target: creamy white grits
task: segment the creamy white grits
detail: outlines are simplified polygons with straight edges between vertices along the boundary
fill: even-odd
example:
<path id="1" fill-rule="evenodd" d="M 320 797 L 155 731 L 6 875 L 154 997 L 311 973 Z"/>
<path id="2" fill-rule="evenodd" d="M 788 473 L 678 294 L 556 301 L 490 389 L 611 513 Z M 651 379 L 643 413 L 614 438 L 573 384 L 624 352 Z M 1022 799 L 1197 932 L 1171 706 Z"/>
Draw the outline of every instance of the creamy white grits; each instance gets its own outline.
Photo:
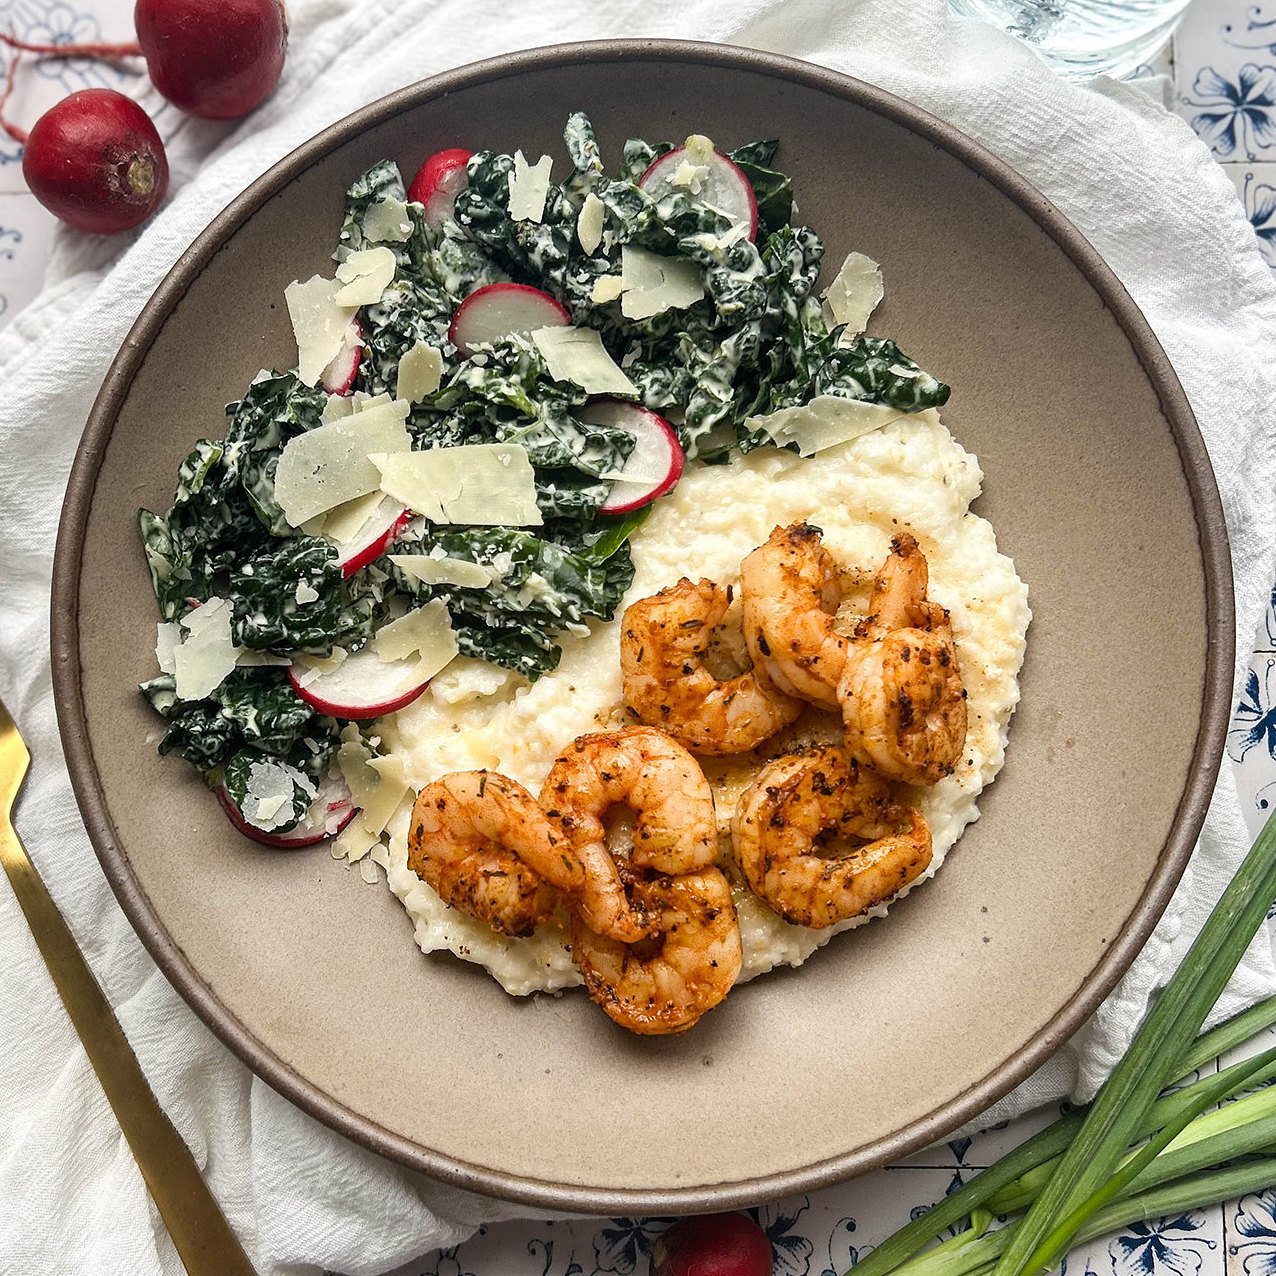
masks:
<path id="1" fill-rule="evenodd" d="M 933 876 L 965 827 L 978 816 L 977 798 L 1002 767 L 1009 720 L 1019 698 L 1017 680 L 1030 616 L 1026 590 L 1009 558 L 998 552 L 992 526 L 968 511 L 983 481 L 977 460 L 954 441 L 934 410 L 925 410 L 809 459 L 767 447 L 720 466 L 693 465 L 631 540 L 636 575 L 624 606 L 688 576 L 736 584 L 742 559 L 777 527 L 805 519 L 823 529 L 825 543 L 845 573 L 848 613 L 867 598 L 867 585 L 898 530 L 912 531 L 929 561 L 931 598 L 949 609 L 968 703 L 969 727 L 964 757 L 953 775 L 930 788 L 908 791 L 931 824 L 935 855 L 919 882 Z M 384 750 L 401 759 L 413 791 L 450 771 L 489 768 L 505 773 L 536 793 L 556 757 L 577 735 L 628 725 L 622 702 L 618 618 L 563 637 L 561 665 L 534 684 L 482 662 L 458 658 L 413 705 L 376 724 Z M 414 919 L 416 943 L 426 952 L 444 949 L 485 966 L 510 994 L 559 989 L 582 982 L 565 947 L 566 929 L 556 921 L 522 941 L 499 937 L 484 924 L 447 907 L 407 866 L 406 841 L 410 803 L 404 802 L 390 823 L 387 868 L 389 886 Z M 798 965 L 834 935 L 887 912 L 885 904 L 833 928 L 814 930 L 783 922 L 737 880 L 736 899 L 744 945 L 743 982 L 778 965 Z M 717 800 L 720 830 L 727 833 L 736 795 L 758 765 L 756 757 L 704 761 Z M 814 713 L 806 734 L 828 734 L 830 719 Z M 729 856 L 729 837 L 723 837 L 723 863 Z"/>

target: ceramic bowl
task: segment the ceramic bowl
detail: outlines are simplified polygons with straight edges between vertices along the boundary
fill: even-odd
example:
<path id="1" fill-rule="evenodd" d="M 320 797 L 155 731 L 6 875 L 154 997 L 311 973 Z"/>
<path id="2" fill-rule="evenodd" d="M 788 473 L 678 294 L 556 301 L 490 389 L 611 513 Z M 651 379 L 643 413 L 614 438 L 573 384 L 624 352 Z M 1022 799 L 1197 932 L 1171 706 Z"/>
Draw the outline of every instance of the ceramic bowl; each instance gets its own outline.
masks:
<path id="1" fill-rule="evenodd" d="M 111 369 L 89 422 L 68 491 L 55 572 L 54 670 L 67 757 L 88 828 L 123 907 L 162 969 L 213 1030 L 275 1089 L 362 1145 L 446 1181 L 542 1207 L 638 1214 L 723 1208 L 809 1190 L 882 1164 L 942 1137 L 1010 1089 L 1078 1029 L 1145 942 L 1191 852 L 1222 752 L 1232 665 L 1231 579 L 1222 513 L 1204 447 L 1176 378 L 1145 321 L 1095 251 L 1039 192 L 968 138 L 906 102 L 829 71 L 759 52 L 645 41 L 568 46 L 519 54 L 448 73 L 385 98 L 327 130 L 276 165 L 230 205 L 192 245 L 147 305 Z M 882 263 L 888 294 L 873 323 L 954 388 L 944 419 L 985 470 L 982 512 L 1028 584 L 1034 617 L 1006 768 L 937 878 L 874 924 L 839 937 L 804 966 L 749 983 L 685 1037 L 641 1040 L 614 1027 L 582 993 L 514 1000 L 477 967 L 415 949 L 409 917 L 385 888 L 371 888 L 320 848 L 272 853 L 238 836 L 190 767 L 156 755 L 157 722 L 135 688 L 153 673 L 156 611 L 136 530 L 137 507 L 168 508 L 178 465 L 196 439 L 224 434 L 223 411 L 262 366 L 290 366 L 296 355 L 282 294 L 289 281 L 328 269 L 346 184 L 379 157 L 395 157 L 409 176 L 429 151 L 449 146 L 560 153 L 562 124 L 576 108 L 591 114 L 608 157 L 627 135 L 677 139 L 698 130 L 725 145 L 778 136 L 804 220 L 821 232 L 833 264 L 854 248 Z"/>

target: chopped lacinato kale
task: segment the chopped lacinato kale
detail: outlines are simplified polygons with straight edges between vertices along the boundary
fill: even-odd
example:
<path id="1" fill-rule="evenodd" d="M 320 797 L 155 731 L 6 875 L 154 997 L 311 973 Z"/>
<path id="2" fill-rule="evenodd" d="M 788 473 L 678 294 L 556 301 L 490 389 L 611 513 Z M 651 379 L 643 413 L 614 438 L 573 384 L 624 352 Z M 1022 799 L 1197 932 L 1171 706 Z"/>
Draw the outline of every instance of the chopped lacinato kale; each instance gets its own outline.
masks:
<path id="1" fill-rule="evenodd" d="M 168 725 L 159 747 L 160 754 L 176 753 L 204 772 L 225 766 L 235 754 L 246 748 L 281 759 L 314 778 L 323 777 L 339 743 L 337 721 L 317 713 L 299 697 L 289 681 L 286 670 L 276 667 L 237 668 L 206 700 L 178 701 L 173 676 L 164 674 L 142 685 L 142 692 Z"/>
<path id="2" fill-rule="evenodd" d="M 348 189 L 334 257 L 339 264 L 365 249 L 392 250 L 395 273 L 377 301 L 352 309 L 360 346 L 352 397 L 339 404 L 291 371 L 262 371 L 230 413 L 226 439 L 199 442 L 179 470 L 175 500 L 166 514 L 139 511 L 139 528 L 163 621 L 179 621 L 214 596 L 230 600 L 233 646 L 279 658 L 357 651 L 389 620 L 429 600 L 446 604 L 459 650 L 536 679 L 559 664 L 561 635 L 615 615 L 635 573 L 627 541 L 651 510 L 603 514 L 614 480 L 634 455 L 635 436 L 606 413 L 586 412 L 586 393 L 527 331 L 469 345 L 464 357 L 451 339 L 459 306 L 481 287 L 514 283 L 549 294 L 587 334 L 608 385 L 670 421 L 688 458 L 717 463 L 736 451 L 774 444 L 748 420 L 825 395 L 883 403 L 910 413 L 945 402 L 949 390 L 885 339 L 865 336 L 845 345 L 814 294 L 824 249 L 814 230 L 795 224 L 791 179 L 775 167 L 776 141 L 751 141 L 715 159 L 705 138 L 689 138 L 685 163 L 651 167 L 675 146 L 630 138 L 610 166 L 587 115 L 577 112 L 566 121 L 566 176 L 548 184 L 539 217 L 511 197 L 511 182 L 532 181 L 509 154 L 483 150 L 472 156 L 450 214 L 410 202 L 397 164 L 381 160 Z M 417 450 L 497 443 L 522 447 L 532 467 L 540 527 L 437 525 L 420 516 L 395 529 L 393 552 L 479 564 L 489 584 L 422 583 L 440 573 L 391 564 L 385 557 L 395 514 L 359 504 L 291 526 L 275 489 L 280 458 L 290 441 L 379 396 L 400 396 L 402 364 L 409 444 Z M 160 751 L 178 753 L 206 772 L 223 767 L 226 788 L 248 819 L 250 806 L 272 828 L 290 827 L 303 816 L 308 784 L 326 775 L 339 725 L 311 709 L 280 667 L 239 665 L 206 699 L 181 701 L 167 673 L 141 688 L 167 725 Z M 733 214 L 714 203 L 703 184 L 711 172 L 734 186 Z M 750 197 L 757 207 L 756 231 L 740 219 Z M 290 788 L 284 764 L 306 779 Z M 347 331 L 348 309 L 329 322 Z"/>

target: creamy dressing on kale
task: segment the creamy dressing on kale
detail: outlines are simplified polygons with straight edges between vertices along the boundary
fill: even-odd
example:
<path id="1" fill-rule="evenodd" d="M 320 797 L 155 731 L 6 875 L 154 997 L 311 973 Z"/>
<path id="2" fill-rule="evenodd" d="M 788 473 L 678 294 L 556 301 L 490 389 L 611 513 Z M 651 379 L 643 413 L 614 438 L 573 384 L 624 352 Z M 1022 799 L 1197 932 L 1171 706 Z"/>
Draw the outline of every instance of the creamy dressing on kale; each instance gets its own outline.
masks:
<path id="1" fill-rule="evenodd" d="M 690 461 L 723 462 L 731 453 L 773 444 L 745 421 L 823 395 L 885 403 L 911 413 L 946 402 L 948 390 L 885 339 L 864 337 L 843 347 L 813 294 L 824 250 L 812 229 L 794 225 L 791 181 L 772 167 L 777 143 L 759 140 L 728 153 L 752 186 L 758 209 L 757 242 L 741 235 L 728 216 L 681 186 L 655 198 L 637 184 L 650 164 L 674 146 L 629 139 L 615 175 L 608 177 L 591 121 L 577 112 L 563 134 L 572 171 L 550 185 L 540 221 L 515 220 L 509 213 L 512 156 L 489 151 L 474 154 L 450 219 L 431 227 L 420 204 L 409 203 L 398 166 L 382 160 L 350 185 L 335 258 L 380 245 L 394 251 L 397 272 L 379 300 L 356 315 L 364 347 L 354 388 L 368 395 L 396 394 L 400 358 L 420 341 L 440 349 L 445 373 L 437 391 L 411 406 L 407 426 L 415 450 L 494 442 L 521 444 L 532 463 L 543 526 L 533 529 L 438 526 L 417 518 L 392 546 L 394 554 L 442 553 L 487 566 L 494 581 L 483 589 L 420 582 L 383 558 L 344 579 L 333 544 L 289 526 L 275 496 L 274 476 L 284 444 L 321 424 L 327 396 L 288 371 L 262 371 L 229 413 L 226 439 L 199 442 L 180 468 L 173 506 L 164 517 L 142 509 L 138 519 L 162 620 L 179 621 L 214 596 L 230 600 L 234 645 L 276 657 L 358 650 L 393 616 L 432 599 L 446 603 L 461 653 L 512 669 L 531 682 L 558 666 L 561 634 L 613 616 L 634 575 L 626 539 L 649 511 L 610 517 L 599 512 L 635 443 L 628 432 L 580 420 L 587 393 L 552 377 L 532 340 L 514 336 L 465 360 L 449 342 L 448 327 L 460 303 L 479 287 L 505 280 L 534 286 L 558 300 L 577 326 L 592 328 L 638 389 L 639 402 L 670 420 Z M 281 666 L 239 667 L 203 699 L 182 702 L 168 673 L 141 687 L 167 724 L 159 751 L 177 753 L 206 773 L 219 770 L 241 810 L 253 764 L 274 760 L 315 781 L 326 775 L 341 726 L 300 699 Z M 702 278 L 704 297 L 690 306 L 634 320 L 624 316 L 620 300 L 597 304 L 590 298 L 599 277 L 619 274 L 625 246 L 691 263 Z M 587 254 L 576 231 L 581 209 L 590 194 L 603 206 L 602 240 Z M 305 786 L 297 783 L 284 830 L 304 817 Z"/>

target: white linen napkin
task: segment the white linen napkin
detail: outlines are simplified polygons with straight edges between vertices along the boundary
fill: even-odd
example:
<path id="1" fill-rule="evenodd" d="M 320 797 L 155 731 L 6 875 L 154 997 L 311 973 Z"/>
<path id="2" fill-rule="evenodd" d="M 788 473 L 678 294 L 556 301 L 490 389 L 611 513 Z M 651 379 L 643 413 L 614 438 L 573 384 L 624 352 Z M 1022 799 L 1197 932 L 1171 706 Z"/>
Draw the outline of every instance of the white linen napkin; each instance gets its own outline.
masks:
<path id="1" fill-rule="evenodd" d="M 1228 516 L 1236 576 L 1239 652 L 1246 654 L 1272 578 L 1276 480 L 1276 288 L 1228 181 L 1184 124 L 1132 88 L 1100 80 L 1089 91 L 1062 84 L 1010 38 L 974 22 L 950 18 L 940 0 L 686 0 L 676 5 L 626 0 L 292 0 L 293 38 L 284 83 L 255 115 L 231 128 L 189 121 L 151 95 L 144 98 L 168 144 L 175 193 L 159 216 L 131 241 L 62 235 L 45 292 L 0 335 L 0 691 L 30 742 L 35 762 L 17 823 L 117 1011 L 152 1083 L 262 1273 L 295 1276 L 325 1269 L 370 1276 L 469 1235 L 480 1221 L 528 1211 L 441 1187 L 366 1153 L 302 1114 L 249 1073 L 199 1022 L 156 970 L 117 907 L 79 823 L 56 736 L 47 651 L 51 551 L 66 473 L 95 392 L 129 325 L 172 262 L 225 203 L 283 154 L 335 119 L 393 89 L 462 62 L 555 40 L 647 35 L 707 39 L 789 53 L 860 77 L 901 94 L 964 129 L 1030 178 L 1089 236 L 1141 306 L 1183 381 L 1211 453 Z M 0 1272 L 91 1271 L 101 1276 L 174 1276 L 182 1270 L 98 1086 L 60 1008 L 8 886 L 0 887 L 0 949 L 6 956 L 0 1014 Z M 1119 1056 L 1152 991 L 1171 972 L 1248 845 L 1229 763 L 1225 762 L 1197 854 L 1154 938 L 1111 998 L 1059 1056 L 980 1123 L 1070 1093 L 1086 1097 Z M 1276 990 L 1276 971 L 1265 935 L 1258 937 L 1226 995 L 1226 1013 Z"/>

